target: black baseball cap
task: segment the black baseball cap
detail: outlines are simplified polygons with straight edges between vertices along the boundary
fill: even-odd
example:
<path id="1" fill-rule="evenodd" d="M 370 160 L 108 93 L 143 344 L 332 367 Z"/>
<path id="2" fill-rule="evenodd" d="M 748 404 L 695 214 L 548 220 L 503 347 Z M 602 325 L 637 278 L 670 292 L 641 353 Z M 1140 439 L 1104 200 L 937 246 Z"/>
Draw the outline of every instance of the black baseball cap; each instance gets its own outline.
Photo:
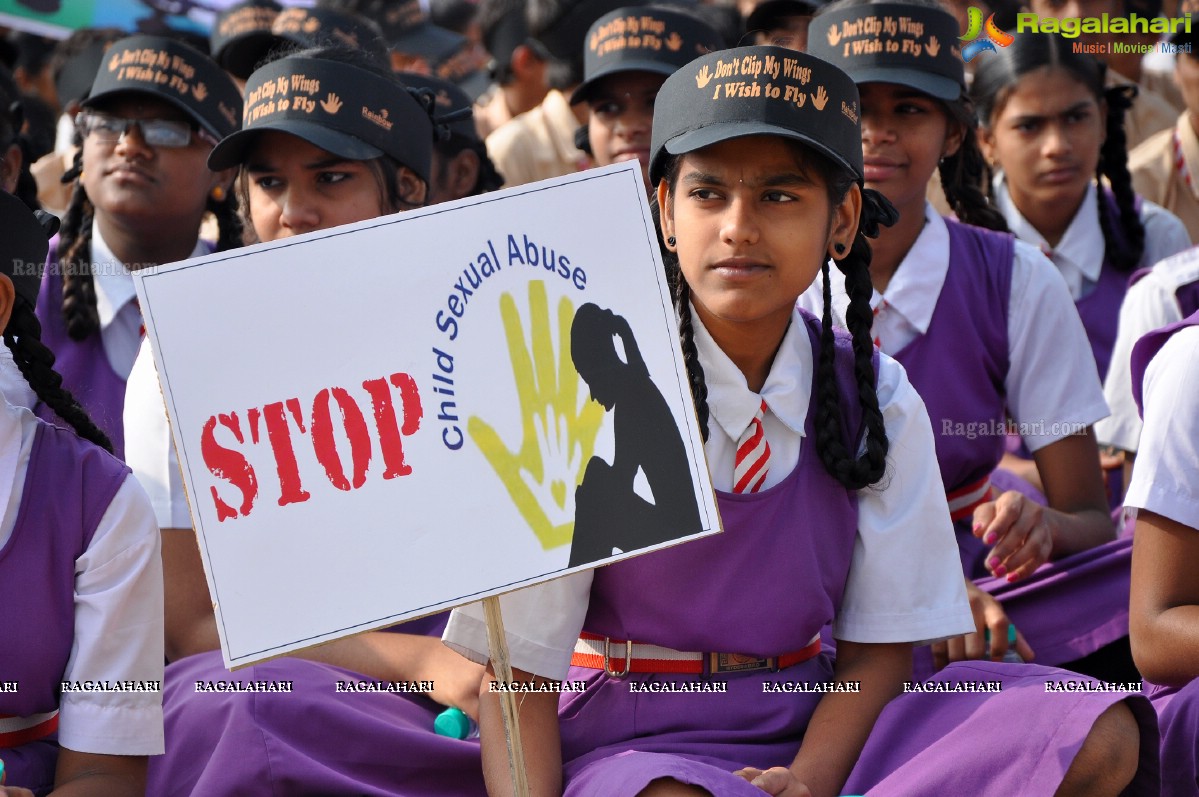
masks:
<path id="1" fill-rule="evenodd" d="M 244 0 L 222 12 L 218 17 L 210 35 L 210 49 L 213 59 L 223 68 L 243 80 L 248 77 L 257 63 L 267 54 L 277 41 L 271 30 L 274 21 L 283 8 L 276 0 Z"/>
<path id="2" fill-rule="evenodd" d="M 271 31 L 274 36 L 299 48 L 309 48 L 323 45 L 338 44 L 351 49 L 363 50 L 385 67 L 390 63 L 387 45 L 377 23 L 361 15 L 330 8 L 308 8 L 292 7 L 284 10 L 275 18 Z"/>
<path id="3" fill-rule="evenodd" d="M 746 19 L 746 28 L 748 32 L 769 30 L 777 27 L 782 18 L 793 16 L 810 16 L 826 4 L 826 0 L 812 0 L 808 2 L 801 0 L 765 0 L 757 4 Z"/>
<path id="4" fill-rule="evenodd" d="M 229 135 L 237 130 L 242 113 L 242 100 L 232 79 L 208 56 L 175 39 L 153 36 L 133 36 L 114 42 L 104 53 L 89 96 L 82 104 L 86 107 L 95 107 L 118 95 L 129 93 L 146 94 L 165 101 L 181 110 L 200 126 L 219 139 Z"/>
<path id="5" fill-rule="evenodd" d="M 752 46 L 713 52 L 694 60 L 669 76 L 659 91 L 655 105 L 650 156 L 650 182 L 655 185 L 663 176 L 667 155 L 682 155 L 725 140 L 753 135 L 775 135 L 802 142 L 846 169 L 861 184 L 863 169 L 858 89 L 854 82 L 840 69 L 808 54 L 775 46 Z"/>
<path id="6" fill-rule="evenodd" d="M 559 4 L 561 11 L 545 28 L 534 35 L 535 39 L 543 45 L 549 54 L 560 61 L 571 62 L 579 59 L 586 40 L 587 34 L 594 22 L 603 16 L 621 7 L 624 3 L 620 0 L 563 0 Z"/>
<path id="7" fill-rule="evenodd" d="M 17 295 L 28 301 L 31 307 L 36 305 L 42 273 L 48 250 L 48 233 L 31 210 L 20 199 L 0 190 L 0 228 L 4 231 L 0 238 L 0 272 L 12 280 Z"/>
<path id="8" fill-rule="evenodd" d="M 421 58 L 431 65 L 444 61 L 463 48 L 467 41 L 465 36 L 433 24 L 428 15 L 421 7 L 419 0 L 402 0 L 391 5 L 384 13 L 380 23 L 385 38 L 393 51 Z"/>
<path id="9" fill-rule="evenodd" d="M 964 64 L 958 47 L 960 30 L 956 17 L 939 8 L 898 3 L 871 3 L 827 10 L 817 15 L 810 24 L 808 36 L 808 52 L 841 68 L 857 83 L 882 82 L 908 86 L 942 100 L 957 101 L 966 91 Z"/>
<path id="10" fill-rule="evenodd" d="M 625 7 L 600 17 L 589 29 L 584 44 L 584 79 L 569 98 L 572 104 L 586 101 L 598 82 L 609 75 L 633 71 L 648 72 L 667 76 L 700 55 L 723 48 L 723 42 L 719 33 L 705 22 L 694 15 L 679 10 L 657 7 Z"/>
<path id="11" fill-rule="evenodd" d="M 272 130 L 289 133 L 336 155 L 351 160 L 370 160 L 387 154 L 428 182 L 431 166 L 433 131 L 429 115 L 399 82 L 352 65 L 336 61 L 292 55 L 271 62 L 253 72 L 245 86 L 246 104 L 242 129 L 225 138 L 213 149 L 208 160 L 209 169 L 218 171 L 244 163 L 247 152 L 260 132 Z"/>

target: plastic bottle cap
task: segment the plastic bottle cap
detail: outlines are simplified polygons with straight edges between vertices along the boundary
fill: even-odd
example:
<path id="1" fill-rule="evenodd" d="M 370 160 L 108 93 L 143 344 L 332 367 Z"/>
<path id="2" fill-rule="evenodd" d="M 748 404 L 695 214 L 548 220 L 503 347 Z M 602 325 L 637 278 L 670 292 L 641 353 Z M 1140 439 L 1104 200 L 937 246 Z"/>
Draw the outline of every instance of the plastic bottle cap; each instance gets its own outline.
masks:
<path id="1" fill-rule="evenodd" d="M 460 708 L 450 707 L 441 712 L 434 720 L 434 730 L 439 735 L 457 739 L 466 739 L 471 731 L 471 720 Z"/>

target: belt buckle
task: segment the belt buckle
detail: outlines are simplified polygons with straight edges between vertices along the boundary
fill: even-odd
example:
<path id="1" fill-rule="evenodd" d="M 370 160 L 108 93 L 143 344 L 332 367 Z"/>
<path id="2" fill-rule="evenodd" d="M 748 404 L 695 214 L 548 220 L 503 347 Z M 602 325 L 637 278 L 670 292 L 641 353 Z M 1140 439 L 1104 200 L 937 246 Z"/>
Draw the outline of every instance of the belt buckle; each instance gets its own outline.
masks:
<path id="1" fill-rule="evenodd" d="M 776 657 L 760 658 L 744 654 L 728 653 L 718 653 L 714 652 L 709 654 L 709 671 L 714 674 L 721 673 L 754 671 L 768 669 L 774 671 L 778 670 Z"/>
<path id="2" fill-rule="evenodd" d="M 625 662 L 623 671 L 618 672 L 613 670 L 611 667 L 610 651 L 611 641 L 610 637 L 605 637 L 604 642 L 603 669 L 610 676 L 618 678 L 628 675 L 631 669 L 632 648 L 633 644 L 631 640 L 625 640 Z"/>

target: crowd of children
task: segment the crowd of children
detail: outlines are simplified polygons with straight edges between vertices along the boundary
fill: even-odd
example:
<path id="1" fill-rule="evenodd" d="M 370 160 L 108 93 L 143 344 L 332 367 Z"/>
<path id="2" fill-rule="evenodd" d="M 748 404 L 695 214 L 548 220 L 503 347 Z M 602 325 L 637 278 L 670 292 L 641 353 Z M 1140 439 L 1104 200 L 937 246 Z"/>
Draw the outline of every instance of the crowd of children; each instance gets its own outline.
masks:
<path id="1" fill-rule="evenodd" d="M 640 163 L 724 533 L 546 582 L 500 598 L 515 680 L 536 686 L 516 708 L 531 794 L 610 795 L 1199 795 L 1199 248 L 1191 160 L 1199 160 L 1199 56 L 1191 32 L 1165 33 L 1167 64 L 1049 33 L 1016 32 L 1013 4 L 980 10 L 937 0 L 782 0 L 624 4 L 615 0 L 317 0 L 316 4 L 249 0 L 222 4 L 208 36 L 169 30 L 79 29 L 56 46 L 13 32 L 0 50 L 0 623 L 0 795 L 501 795 L 516 794 L 482 604 L 337 641 L 240 670 L 239 679 L 291 683 L 291 698 L 193 687 L 229 677 L 132 271 L 260 242 L 265 243 L 625 160 Z M 665 407 L 623 318 L 587 304 L 576 315 L 573 358 L 592 398 L 611 410 L 628 445 L 642 448 L 650 487 L 689 480 Z M 625 494 L 633 476 L 595 456 L 579 476 L 574 566 L 605 556 L 608 525 L 641 539 L 696 506 Z M 1152 0 L 1034 3 L 1040 17 L 1186 14 Z M 263 103 L 264 89 L 302 74 L 341 99 L 335 106 Z M 338 694 L 338 681 L 429 683 L 413 693 Z M 783 72 L 741 71 L 736 89 L 720 89 L 740 63 L 783 63 Z M 82 681 L 143 685 L 114 691 L 71 689 Z M 856 686 L 776 693 L 778 683 Z M 981 29 L 999 45 L 962 55 Z M 160 70 L 123 69 L 151 52 Z M 1158 92 L 1171 69 L 1178 90 Z"/>

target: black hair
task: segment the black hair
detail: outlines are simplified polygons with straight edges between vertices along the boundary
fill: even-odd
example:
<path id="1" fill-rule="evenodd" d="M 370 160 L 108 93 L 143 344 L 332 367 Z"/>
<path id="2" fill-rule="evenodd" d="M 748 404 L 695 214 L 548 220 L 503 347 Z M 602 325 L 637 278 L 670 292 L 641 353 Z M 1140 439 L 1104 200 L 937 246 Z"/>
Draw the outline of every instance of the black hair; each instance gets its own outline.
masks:
<path id="1" fill-rule="evenodd" d="M 459 135 L 452 135 L 447 141 L 435 140 L 434 147 L 440 158 L 438 179 L 443 178 L 448 162 L 464 151 L 469 150 L 475 153 L 479 162 L 479 167 L 477 179 L 468 196 L 474 196 L 497 190 L 504 185 L 504 179 L 489 156 L 483 142 L 477 139 L 472 139 Z"/>
<path id="2" fill-rule="evenodd" d="M 111 44 L 131 34 L 118 27 L 103 27 L 101 28 L 83 28 L 73 31 L 70 36 L 56 44 L 50 56 L 49 66 L 57 88 L 60 92 L 66 87 L 62 85 L 63 71 L 74 58 L 81 55 L 94 46 Z M 69 102 L 81 100 L 87 93 L 86 86 L 81 96 L 58 96 L 58 102 L 64 112 L 68 109 Z"/>
<path id="3" fill-rule="evenodd" d="M 999 113 L 1022 76 L 1041 68 L 1061 69 L 1085 87 L 1107 112 L 1105 122 L 1106 134 L 1095 173 L 1101 187 L 1106 180 L 1117 207 L 1113 210 L 1100 191 L 1098 206 L 1099 220 L 1104 235 L 1107 260 L 1119 271 L 1129 273 L 1137 267 L 1144 253 L 1145 231 L 1136 206 L 1136 198 L 1127 164 L 1127 142 L 1124 126 L 1124 116 L 1136 94 L 1135 86 L 1105 87 L 1106 65 L 1089 55 L 1073 52 L 1070 41 L 1054 34 L 1020 34 L 1011 44 L 980 60 L 971 90 L 982 125 L 989 127 L 995 115 Z"/>
<path id="4" fill-rule="evenodd" d="M 76 151 L 73 167 L 63 175 L 63 182 L 73 182 L 71 197 L 63 217 L 58 240 L 57 259 L 62 277 L 62 301 L 61 310 L 69 337 L 79 342 L 101 331 L 94 280 L 91 267 L 92 255 L 91 240 L 95 210 L 82 182 L 82 145 Z M 218 224 L 217 252 L 242 246 L 242 223 L 237 208 L 237 198 L 233 191 L 225 191 L 220 200 L 210 195 L 206 207 L 214 216 Z"/>
<path id="5" fill-rule="evenodd" d="M 30 170 L 33 159 L 34 144 L 22 134 L 21 130 L 25 115 L 26 100 L 20 95 L 14 79 L 6 67 L 0 64 L 0 158 L 5 157 L 12 146 L 18 147 L 21 161 L 16 178 L 14 193 L 31 211 L 41 209 L 37 198 L 37 184 Z"/>
<path id="6" fill-rule="evenodd" d="M 79 436 L 112 453 L 113 449 L 111 441 L 95 424 L 70 392 L 62 387 L 62 377 L 53 367 L 55 356 L 41 341 L 41 325 L 32 306 L 24 297 L 17 296 L 15 300 L 9 322 L 3 331 L 3 339 L 20 371 L 38 399 L 72 427 Z"/>
<path id="7" fill-rule="evenodd" d="M 864 190 L 858 229 L 849 253 L 835 263 L 844 276 L 850 302 L 846 317 L 854 354 L 854 372 L 865 437 L 865 452 L 860 458 L 850 446 L 853 430 L 845 430 L 836 374 L 836 351 L 831 314 L 830 287 L 827 259 L 821 269 L 826 303 L 822 319 L 820 357 L 817 366 L 815 436 L 816 450 L 827 471 L 846 489 L 860 489 L 879 482 L 885 473 L 889 443 L 877 394 L 872 335 L 873 313 L 870 302 L 874 290 L 868 273 L 872 252 L 866 237 L 877 237 L 879 224 L 892 225 L 898 216 L 888 201 L 874 190 Z M 683 354 L 704 440 L 708 438 L 709 411 L 705 378 L 694 340 L 693 318 L 690 309 L 690 289 L 682 273 L 676 254 L 663 245 L 658 205 L 651 203 L 667 278 L 672 289 L 679 325 Z M 815 169 L 824 180 L 830 205 L 839 205 L 854 184 L 856 178 L 827 158 L 797 144 L 793 145 L 805 168 Z M 670 155 L 662 173 L 672 195 L 679 175 L 681 156 Z"/>
<path id="8" fill-rule="evenodd" d="M 516 46 L 524 45 L 529 46 L 530 42 L 524 12 L 525 0 L 480 0 L 475 18 L 482 32 L 483 41 L 492 58 L 491 79 L 502 86 L 510 84 L 514 77 L 511 65 L 511 56 Z M 513 46 L 511 41 L 496 41 L 501 31 L 522 38 L 521 43 Z M 545 57 L 544 48 L 536 47 L 539 57 Z M 495 48 L 497 44 L 506 48 L 504 52 L 496 52 Z"/>

